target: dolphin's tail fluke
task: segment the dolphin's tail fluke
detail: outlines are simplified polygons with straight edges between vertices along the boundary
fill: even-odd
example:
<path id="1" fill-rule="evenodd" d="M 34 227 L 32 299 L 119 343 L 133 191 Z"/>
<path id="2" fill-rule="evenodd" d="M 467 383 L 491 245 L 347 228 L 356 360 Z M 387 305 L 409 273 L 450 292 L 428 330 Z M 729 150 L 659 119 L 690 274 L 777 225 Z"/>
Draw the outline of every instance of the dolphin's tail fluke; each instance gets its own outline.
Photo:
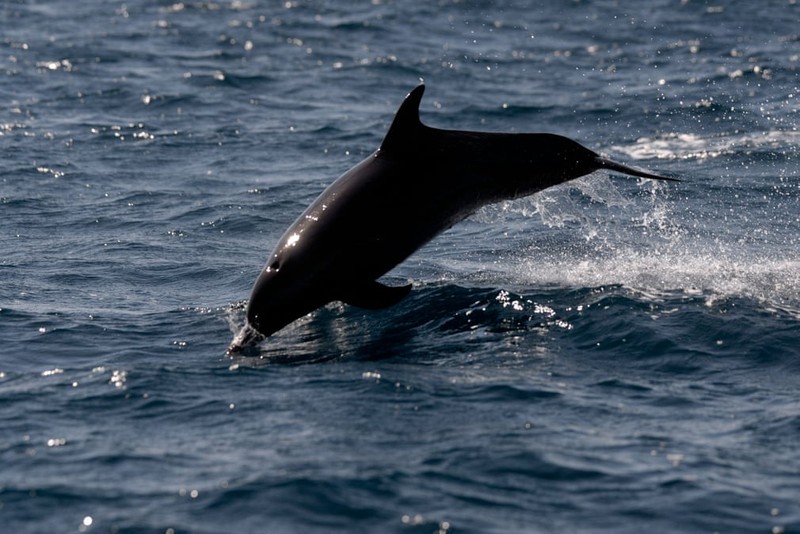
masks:
<path id="1" fill-rule="evenodd" d="M 596 162 L 599 168 L 619 172 L 625 174 L 645 178 L 680 182 L 680 179 L 655 174 L 624 165 L 602 157 L 596 157 Z"/>

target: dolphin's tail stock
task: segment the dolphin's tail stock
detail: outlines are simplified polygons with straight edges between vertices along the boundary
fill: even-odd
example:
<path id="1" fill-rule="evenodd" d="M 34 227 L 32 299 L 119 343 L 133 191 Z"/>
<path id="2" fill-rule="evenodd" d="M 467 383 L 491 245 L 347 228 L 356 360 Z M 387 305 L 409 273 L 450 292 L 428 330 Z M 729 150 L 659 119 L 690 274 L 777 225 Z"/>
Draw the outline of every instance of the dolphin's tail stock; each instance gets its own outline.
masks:
<path id="1" fill-rule="evenodd" d="M 644 178 L 680 182 L 681 180 L 677 178 L 658 175 L 621 164 L 603 157 L 597 156 L 595 159 L 599 169 L 604 169 L 612 171 L 616 171 L 625 174 Z"/>

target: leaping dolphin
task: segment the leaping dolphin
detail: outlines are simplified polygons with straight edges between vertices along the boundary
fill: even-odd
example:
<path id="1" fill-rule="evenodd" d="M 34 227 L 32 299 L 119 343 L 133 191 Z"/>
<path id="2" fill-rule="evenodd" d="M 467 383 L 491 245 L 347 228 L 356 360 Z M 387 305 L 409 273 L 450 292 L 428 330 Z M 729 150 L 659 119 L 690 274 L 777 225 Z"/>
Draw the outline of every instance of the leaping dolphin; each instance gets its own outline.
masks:
<path id="1" fill-rule="evenodd" d="M 421 124 L 419 108 L 425 85 L 419 85 L 405 97 L 379 149 L 333 182 L 283 234 L 255 282 L 246 310 L 246 323 L 228 347 L 228 355 L 239 353 L 299 318 L 335 300 L 366 309 L 380 309 L 396 304 L 410 292 L 411 284 L 392 288 L 376 280 L 439 234 L 487 204 L 522 197 L 602 169 L 650 179 L 676 180 L 609 161 L 567 137 L 543 133 L 495 133 L 443 130 Z"/>

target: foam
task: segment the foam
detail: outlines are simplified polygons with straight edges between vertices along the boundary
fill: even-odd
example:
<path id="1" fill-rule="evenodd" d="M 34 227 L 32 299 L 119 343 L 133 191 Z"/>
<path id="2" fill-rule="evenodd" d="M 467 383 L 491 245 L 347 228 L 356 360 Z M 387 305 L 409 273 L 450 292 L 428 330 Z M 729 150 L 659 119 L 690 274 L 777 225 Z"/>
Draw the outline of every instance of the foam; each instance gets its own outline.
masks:
<path id="1" fill-rule="evenodd" d="M 681 159 L 701 159 L 715 158 L 726 155 L 747 153 L 758 150 L 769 149 L 786 149 L 800 145 L 800 131 L 793 130 L 774 130 L 755 132 L 712 135 L 703 135 L 692 133 L 673 132 L 654 137 L 641 137 L 631 144 L 610 146 L 611 150 L 633 160 L 666 159 L 670 160 Z"/>
<path id="2" fill-rule="evenodd" d="M 722 216 L 713 218 L 713 227 L 707 229 L 682 202 L 671 201 L 669 185 L 644 179 L 631 189 L 630 182 L 611 181 L 604 173 L 595 173 L 565 185 L 549 189 L 534 196 L 484 211 L 482 217 L 500 217 L 503 224 L 519 224 L 518 217 L 538 218 L 553 235 L 548 240 L 534 235 L 534 242 L 515 254 L 515 258 L 502 267 L 512 283 L 528 286 L 592 287 L 621 286 L 652 297 L 677 294 L 693 297 L 702 294 L 710 304 L 722 298 L 746 298 L 756 300 L 766 307 L 788 310 L 800 316 L 800 252 L 789 232 L 785 238 L 762 239 L 770 230 L 758 227 L 744 228 Z M 752 219 L 766 226 L 770 219 L 759 216 Z"/>

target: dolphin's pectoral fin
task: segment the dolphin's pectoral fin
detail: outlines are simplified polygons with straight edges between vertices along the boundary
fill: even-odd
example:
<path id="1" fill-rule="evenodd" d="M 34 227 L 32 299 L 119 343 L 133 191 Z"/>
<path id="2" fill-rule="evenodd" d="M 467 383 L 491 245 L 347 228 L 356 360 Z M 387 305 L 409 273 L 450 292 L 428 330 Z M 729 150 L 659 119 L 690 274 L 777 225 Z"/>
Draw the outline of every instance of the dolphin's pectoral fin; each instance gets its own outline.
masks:
<path id="1" fill-rule="evenodd" d="M 339 296 L 339 300 L 347 304 L 358 307 L 373 310 L 385 308 L 396 304 L 406 296 L 407 296 L 413 286 L 410 284 L 403 286 L 388 286 L 376 281 L 369 282 L 348 288 Z"/>

